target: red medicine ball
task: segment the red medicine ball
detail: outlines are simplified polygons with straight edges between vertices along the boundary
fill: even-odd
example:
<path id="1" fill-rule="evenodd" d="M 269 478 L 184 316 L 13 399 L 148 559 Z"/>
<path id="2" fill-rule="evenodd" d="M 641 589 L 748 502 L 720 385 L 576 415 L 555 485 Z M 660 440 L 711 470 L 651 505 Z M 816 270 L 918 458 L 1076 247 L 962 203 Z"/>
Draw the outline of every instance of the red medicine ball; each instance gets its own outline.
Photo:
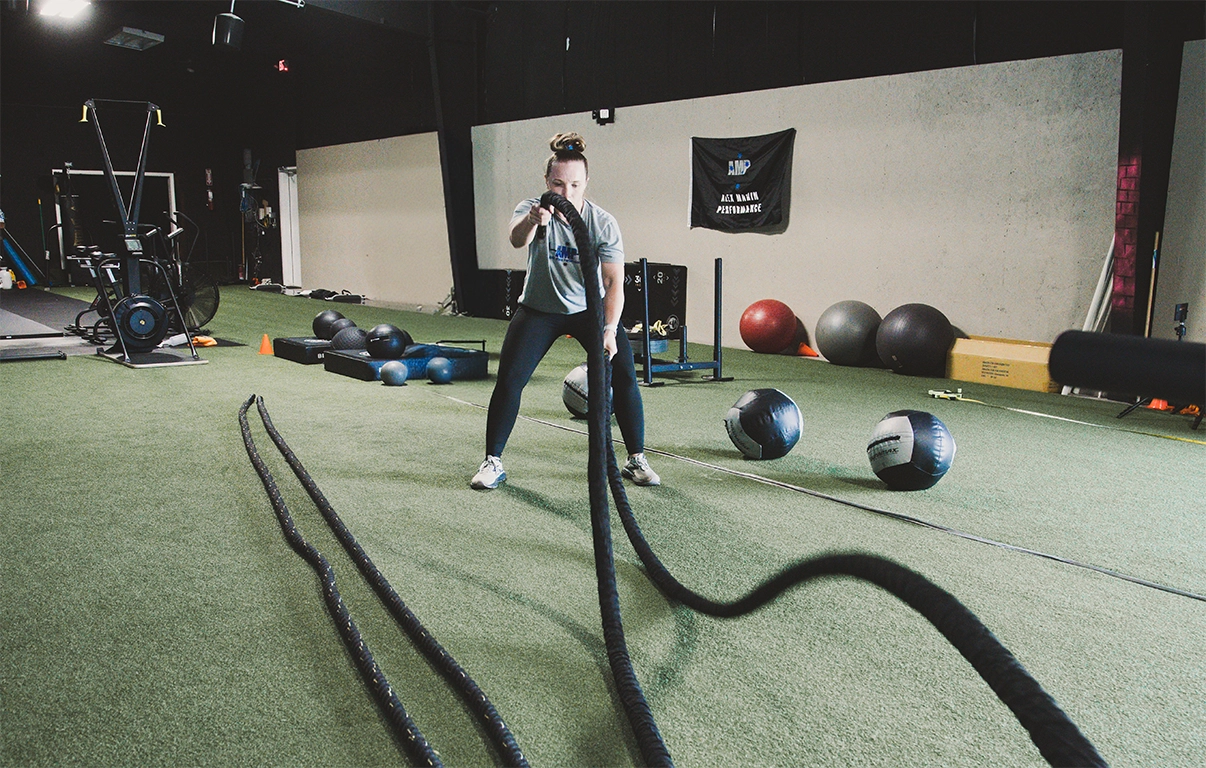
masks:
<path id="1" fill-rule="evenodd" d="M 783 302 L 773 299 L 765 299 L 753 303 L 744 312 L 739 322 L 740 335 L 748 347 L 754 351 L 764 353 L 778 353 L 791 346 L 795 339 L 797 328 L 797 319 L 794 311 Z"/>

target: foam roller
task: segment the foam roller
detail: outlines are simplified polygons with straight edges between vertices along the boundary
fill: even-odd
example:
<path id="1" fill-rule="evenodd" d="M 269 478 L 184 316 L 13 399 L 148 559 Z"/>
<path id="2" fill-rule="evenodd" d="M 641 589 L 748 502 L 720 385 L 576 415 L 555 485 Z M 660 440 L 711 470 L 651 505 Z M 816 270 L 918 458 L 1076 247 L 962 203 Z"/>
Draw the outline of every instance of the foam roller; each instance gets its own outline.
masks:
<path id="1" fill-rule="evenodd" d="M 1052 379 L 1064 385 L 1113 393 L 1163 399 L 1175 404 L 1206 404 L 1206 344 L 1135 336 L 1075 331 L 1066 331 L 1056 339 L 1049 356 L 1049 370 Z"/>

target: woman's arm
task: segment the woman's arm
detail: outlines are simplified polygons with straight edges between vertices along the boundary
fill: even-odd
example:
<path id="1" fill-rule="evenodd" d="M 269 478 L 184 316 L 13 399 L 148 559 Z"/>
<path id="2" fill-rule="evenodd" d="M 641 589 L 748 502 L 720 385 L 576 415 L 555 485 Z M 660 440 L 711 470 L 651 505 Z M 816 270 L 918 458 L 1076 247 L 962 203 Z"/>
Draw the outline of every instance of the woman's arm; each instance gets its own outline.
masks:
<path id="1" fill-rule="evenodd" d="M 532 242 L 536 229 L 542 225 L 547 225 L 551 217 L 550 210 L 541 207 L 536 202 L 527 214 L 517 216 L 511 221 L 509 240 L 513 247 L 518 248 L 525 247 Z"/>
<path id="2" fill-rule="evenodd" d="M 603 345 L 609 359 L 616 353 L 617 349 L 616 337 L 618 333 L 624 305 L 624 278 L 625 274 L 623 262 L 606 262 L 601 264 L 604 293 L 603 301 L 604 321 Z"/>

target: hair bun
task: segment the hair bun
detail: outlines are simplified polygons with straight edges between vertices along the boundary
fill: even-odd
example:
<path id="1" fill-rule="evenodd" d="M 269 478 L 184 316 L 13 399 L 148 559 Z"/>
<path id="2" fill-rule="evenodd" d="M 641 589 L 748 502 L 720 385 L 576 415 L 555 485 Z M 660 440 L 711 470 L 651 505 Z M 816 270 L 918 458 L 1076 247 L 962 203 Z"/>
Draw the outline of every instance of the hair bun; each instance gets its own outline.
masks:
<path id="1" fill-rule="evenodd" d="M 550 141 L 550 148 L 555 152 L 575 152 L 580 154 L 585 152 L 585 142 L 582 136 L 574 132 L 568 132 L 555 135 Z"/>

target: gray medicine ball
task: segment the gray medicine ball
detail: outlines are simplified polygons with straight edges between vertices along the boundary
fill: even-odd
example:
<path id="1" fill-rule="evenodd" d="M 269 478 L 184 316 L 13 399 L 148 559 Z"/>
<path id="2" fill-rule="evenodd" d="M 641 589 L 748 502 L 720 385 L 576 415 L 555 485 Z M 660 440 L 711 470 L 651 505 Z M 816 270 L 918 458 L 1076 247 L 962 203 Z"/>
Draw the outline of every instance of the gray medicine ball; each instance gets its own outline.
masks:
<path id="1" fill-rule="evenodd" d="M 867 366 L 878 362 L 876 337 L 882 318 L 873 307 L 861 301 L 848 300 L 835 303 L 822 313 L 816 325 L 815 336 L 819 352 L 832 363 L 845 366 Z"/>

